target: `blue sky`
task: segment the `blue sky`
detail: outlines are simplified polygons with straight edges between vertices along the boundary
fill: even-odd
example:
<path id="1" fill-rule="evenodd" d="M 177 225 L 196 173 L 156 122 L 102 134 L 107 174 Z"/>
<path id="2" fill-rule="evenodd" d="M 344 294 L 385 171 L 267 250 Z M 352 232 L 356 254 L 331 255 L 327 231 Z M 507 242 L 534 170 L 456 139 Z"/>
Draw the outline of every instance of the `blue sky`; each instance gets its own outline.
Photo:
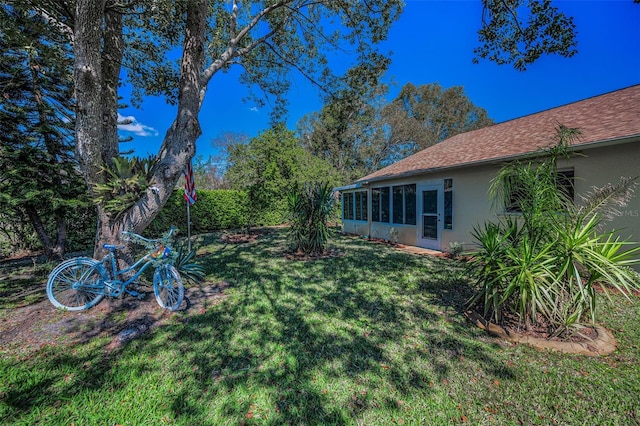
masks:
<path id="1" fill-rule="evenodd" d="M 497 123 L 640 83 L 640 5 L 633 4 L 633 0 L 555 0 L 555 5 L 574 18 L 578 34 L 578 54 L 571 58 L 545 56 L 523 73 L 508 66 L 499 66 L 487 61 L 472 64 L 473 50 L 478 44 L 477 33 L 481 20 L 482 7 L 480 0 L 408 0 L 401 18 L 393 24 L 388 40 L 381 45 L 381 52 L 392 52 L 392 64 L 385 79 L 396 83 L 390 94 L 390 100 L 406 82 L 417 85 L 437 82 L 444 87 L 463 86 L 466 94 L 474 104 L 485 109 Z M 223 132 L 244 133 L 252 137 L 269 128 L 269 108 L 256 108 L 254 104 L 242 102 L 248 91 L 238 83 L 239 70 L 213 76 L 200 116 L 203 135 L 197 140 L 197 155 L 218 154 L 210 142 Z M 137 155 L 156 153 L 167 129 L 175 117 L 175 108 L 167 105 L 160 98 L 146 98 L 141 109 L 122 109 L 121 114 L 135 120 L 127 133 L 136 137 L 132 145 Z M 288 127 L 293 130 L 301 117 L 322 107 L 317 90 L 301 78 L 295 77 L 289 96 Z M 337 58 L 341 65 L 352 58 Z"/>

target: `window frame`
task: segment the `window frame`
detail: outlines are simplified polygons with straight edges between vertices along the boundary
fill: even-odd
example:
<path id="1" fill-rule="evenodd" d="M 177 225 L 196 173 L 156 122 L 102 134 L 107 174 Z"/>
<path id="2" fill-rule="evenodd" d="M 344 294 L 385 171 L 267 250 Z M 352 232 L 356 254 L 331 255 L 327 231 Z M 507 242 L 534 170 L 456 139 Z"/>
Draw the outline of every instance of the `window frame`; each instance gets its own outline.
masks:
<path id="1" fill-rule="evenodd" d="M 361 190 L 357 191 L 344 192 L 342 195 L 342 221 L 368 221 L 368 190 Z"/>
<path id="2" fill-rule="evenodd" d="M 453 230 L 453 188 L 454 184 L 453 182 L 453 178 L 445 178 L 443 181 L 443 230 Z"/>
<path id="3" fill-rule="evenodd" d="M 388 185 L 384 187 L 376 187 L 371 189 L 371 218 L 372 222 L 381 223 L 390 223 L 391 219 L 391 189 Z"/>
<path id="4" fill-rule="evenodd" d="M 343 203 L 342 207 L 343 213 L 343 220 L 354 220 L 354 209 L 355 201 L 354 203 L 355 197 L 354 192 L 346 192 L 342 194 L 342 199 Z"/>
<path id="5" fill-rule="evenodd" d="M 573 202 L 575 202 L 575 169 L 572 167 L 557 170 L 556 181 L 556 187 L 561 191 Z M 508 199 L 505 199 L 504 214 L 521 214 L 522 210 L 517 200 L 519 198 L 514 195 L 518 192 L 514 193 L 510 193 Z"/>
<path id="6" fill-rule="evenodd" d="M 559 169 L 558 171 L 557 184 L 560 190 L 566 195 L 568 199 L 575 203 L 575 168 Z"/>
<path id="7" fill-rule="evenodd" d="M 359 221 L 368 221 L 368 190 L 362 191 L 354 191 L 354 220 Z M 360 215 L 357 214 L 360 213 Z"/>
<path id="8" fill-rule="evenodd" d="M 391 210 L 390 221 L 395 225 L 404 225 L 417 226 L 417 184 L 413 184 L 395 185 L 391 187 L 390 197 L 391 199 Z M 408 209 L 407 210 L 408 199 L 413 201 L 413 215 L 407 215 Z M 397 200 L 396 194 L 400 195 L 401 200 Z M 412 189 L 408 196 L 408 188 Z M 396 189 L 400 189 L 400 193 L 396 193 Z M 400 215 L 396 213 L 401 213 L 402 218 L 399 218 Z M 401 201 L 398 204 L 397 201 Z"/>

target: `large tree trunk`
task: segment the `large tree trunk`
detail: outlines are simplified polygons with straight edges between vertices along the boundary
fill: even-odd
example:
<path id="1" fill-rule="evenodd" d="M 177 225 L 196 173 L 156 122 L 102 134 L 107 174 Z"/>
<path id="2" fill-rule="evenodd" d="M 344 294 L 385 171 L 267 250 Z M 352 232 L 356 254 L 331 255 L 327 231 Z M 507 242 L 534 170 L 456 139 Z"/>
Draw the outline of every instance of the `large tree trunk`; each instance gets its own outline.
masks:
<path id="1" fill-rule="evenodd" d="M 115 11 L 105 10 L 105 1 L 78 0 L 76 4 L 76 17 L 74 40 L 74 51 L 75 59 L 74 74 L 77 104 L 76 123 L 77 152 L 85 180 L 91 192 L 93 184 L 102 182 L 103 176 L 99 170 L 118 154 L 117 121 L 117 85 L 123 49 L 121 16 Z M 188 4 L 179 90 L 177 117 L 166 134 L 155 164 L 152 185 L 137 203 L 119 216 L 98 208 L 98 224 L 94 257 L 101 258 L 105 253 L 101 246 L 105 243 L 119 243 L 122 230 L 129 230 L 139 233 L 145 229 L 165 204 L 187 164 L 195 153 L 195 142 L 201 133 L 198 117 L 204 92 L 200 76 L 204 66 L 204 48 L 207 6 L 206 0 L 190 0 Z"/>
<path id="2" fill-rule="evenodd" d="M 102 125 L 101 81 L 102 77 L 101 65 L 102 25 L 106 0 L 76 0 L 76 18 L 74 32 L 74 75 L 76 106 L 76 148 L 81 170 L 91 192 L 91 184 L 99 182 L 101 177 L 100 171 L 103 164 L 101 155 Z"/>
<path id="3" fill-rule="evenodd" d="M 178 100 L 178 112 L 176 118 L 166 133 L 155 164 L 152 182 L 154 190 L 148 189 L 144 196 L 118 220 L 112 223 L 110 229 L 106 229 L 105 223 L 102 224 L 104 236 L 107 232 L 120 232 L 125 229 L 140 232 L 149 225 L 165 204 L 190 160 L 195 154 L 195 143 L 201 132 L 198 118 L 204 93 L 204 86 L 201 81 L 200 76 L 204 66 L 204 51 L 207 5 L 207 0 L 192 0 L 188 3 Z"/>
<path id="4" fill-rule="evenodd" d="M 101 65 L 102 76 L 101 81 L 102 125 L 101 155 L 104 163 L 110 167 L 113 163 L 113 158 L 119 155 L 119 138 L 117 128 L 118 96 L 118 88 L 124 48 L 122 14 L 113 10 L 107 10 L 105 14 L 104 31 L 104 44 Z"/>
<path id="5" fill-rule="evenodd" d="M 97 143 L 102 164 L 106 167 L 112 166 L 114 157 L 119 156 L 119 139 L 117 130 L 118 88 L 124 47 L 123 34 L 122 13 L 109 9 L 104 12 L 103 47 L 101 57 L 100 99 L 101 103 L 101 137 Z M 118 222 L 111 213 L 105 211 L 98 205 L 98 212 L 97 231 L 94 250 L 94 256 L 101 259 L 106 253 L 103 248 L 103 243 L 110 243 L 114 244 L 119 242 L 122 231 L 129 229 L 126 223 Z"/>
<path id="6" fill-rule="evenodd" d="M 74 75 L 76 106 L 76 150 L 81 170 L 90 194 L 94 193 L 91 185 L 101 182 L 102 178 L 101 169 L 104 163 L 102 158 L 103 106 L 101 101 L 102 91 L 102 63 L 101 59 L 102 43 L 102 26 L 106 0 L 76 0 L 76 17 L 74 31 Z M 98 242 L 102 237 L 101 233 L 103 216 L 102 209 L 98 208 L 98 227 L 96 237 L 96 247 L 101 246 Z M 94 254 L 101 258 L 101 253 L 96 249 Z"/>

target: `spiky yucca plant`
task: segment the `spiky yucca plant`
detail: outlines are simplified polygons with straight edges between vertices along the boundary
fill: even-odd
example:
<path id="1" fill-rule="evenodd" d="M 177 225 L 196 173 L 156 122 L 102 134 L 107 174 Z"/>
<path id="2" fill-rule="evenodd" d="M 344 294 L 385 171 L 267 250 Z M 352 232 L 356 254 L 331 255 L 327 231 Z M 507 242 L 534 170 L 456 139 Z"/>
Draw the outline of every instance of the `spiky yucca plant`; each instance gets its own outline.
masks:
<path id="1" fill-rule="evenodd" d="M 202 281 L 205 276 L 205 270 L 202 265 L 194 262 L 196 251 L 194 250 L 189 251 L 184 248 L 184 244 L 178 247 L 177 254 L 174 265 L 180 274 L 182 278 L 195 284 Z"/>
<path id="2" fill-rule="evenodd" d="M 321 254 L 325 249 L 330 236 L 328 222 L 335 205 L 335 199 L 333 195 L 331 186 L 327 183 L 308 183 L 302 186 L 296 186 L 288 195 L 287 201 L 291 226 L 289 235 L 295 249 L 307 254 Z"/>
<path id="3" fill-rule="evenodd" d="M 613 232 L 604 233 L 600 230 L 602 222 L 615 216 L 616 207 L 625 206 L 632 196 L 635 179 L 623 178 L 617 183 L 598 188 L 583 197 L 581 205 L 575 205 L 558 186 L 558 158 L 568 158 L 571 139 L 579 135 L 578 130 L 561 127 L 557 130 L 558 140 L 556 145 L 541 152 L 536 159 L 525 163 L 515 162 L 504 166 L 492 183 L 490 194 L 501 204 L 508 200 L 519 206 L 522 214 L 502 216 L 497 222 L 474 228 L 474 236 L 480 245 L 472 260 L 472 268 L 480 286 L 469 305 L 482 304 L 485 315 L 499 321 L 507 311 L 516 314 L 527 330 L 537 323 L 539 314 L 551 328 L 553 333 L 558 334 L 585 321 L 594 321 L 597 295 L 594 286 L 600 282 L 626 294 L 640 287 L 640 276 L 628 266 L 639 263 L 640 248 L 629 248 L 630 243 L 616 238 Z"/>

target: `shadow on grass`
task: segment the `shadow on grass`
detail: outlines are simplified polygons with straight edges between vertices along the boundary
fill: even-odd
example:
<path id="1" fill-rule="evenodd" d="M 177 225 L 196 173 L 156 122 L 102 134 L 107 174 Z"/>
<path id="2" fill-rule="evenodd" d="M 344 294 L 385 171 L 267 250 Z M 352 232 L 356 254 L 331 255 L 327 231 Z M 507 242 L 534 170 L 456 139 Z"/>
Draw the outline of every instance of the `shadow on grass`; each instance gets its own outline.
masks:
<path id="1" fill-rule="evenodd" d="M 166 402 L 172 418 L 193 424 L 229 423 L 294 424 L 348 424 L 366 414 L 377 413 L 382 419 L 398 410 L 402 399 L 416 397 L 429 400 L 460 366 L 483 369 L 486 374 L 508 379 L 514 374 L 493 356 L 491 347 L 479 340 L 482 332 L 471 327 L 462 316 L 463 304 L 470 292 L 461 265 L 447 260 L 410 255 L 352 238 L 339 238 L 337 245 L 343 256 L 307 262 L 286 261 L 283 254 L 286 247 L 283 231 L 262 235 L 258 242 L 225 246 L 212 242 L 207 255 L 199 258 L 213 279 L 230 283 L 228 299 L 200 314 L 181 314 L 149 337 L 126 345 L 95 360 L 96 349 L 88 354 L 46 354 L 36 368 L 50 372 L 24 386 L 15 377 L 2 398 L 12 415 L 20 415 L 57 400 L 74 400 L 79 392 L 77 386 L 66 385 L 63 370 L 75 368 L 74 382 L 86 383 L 83 393 L 103 387 L 116 389 L 120 386 L 133 386 L 113 377 L 116 360 L 122 358 L 129 363 L 128 374 L 134 378 L 152 374 L 174 384 L 172 390 L 156 398 Z"/>
<path id="2" fill-rule="evenodd" d="M 0 309 L 11 309 L 26 306 L 37 303 L 46 299 L 46 276 L 52 267 L 51 264 L 37 264 L 25 265 L 21 263 L 16 263 L 6 262 L 0 269 Z"/>

